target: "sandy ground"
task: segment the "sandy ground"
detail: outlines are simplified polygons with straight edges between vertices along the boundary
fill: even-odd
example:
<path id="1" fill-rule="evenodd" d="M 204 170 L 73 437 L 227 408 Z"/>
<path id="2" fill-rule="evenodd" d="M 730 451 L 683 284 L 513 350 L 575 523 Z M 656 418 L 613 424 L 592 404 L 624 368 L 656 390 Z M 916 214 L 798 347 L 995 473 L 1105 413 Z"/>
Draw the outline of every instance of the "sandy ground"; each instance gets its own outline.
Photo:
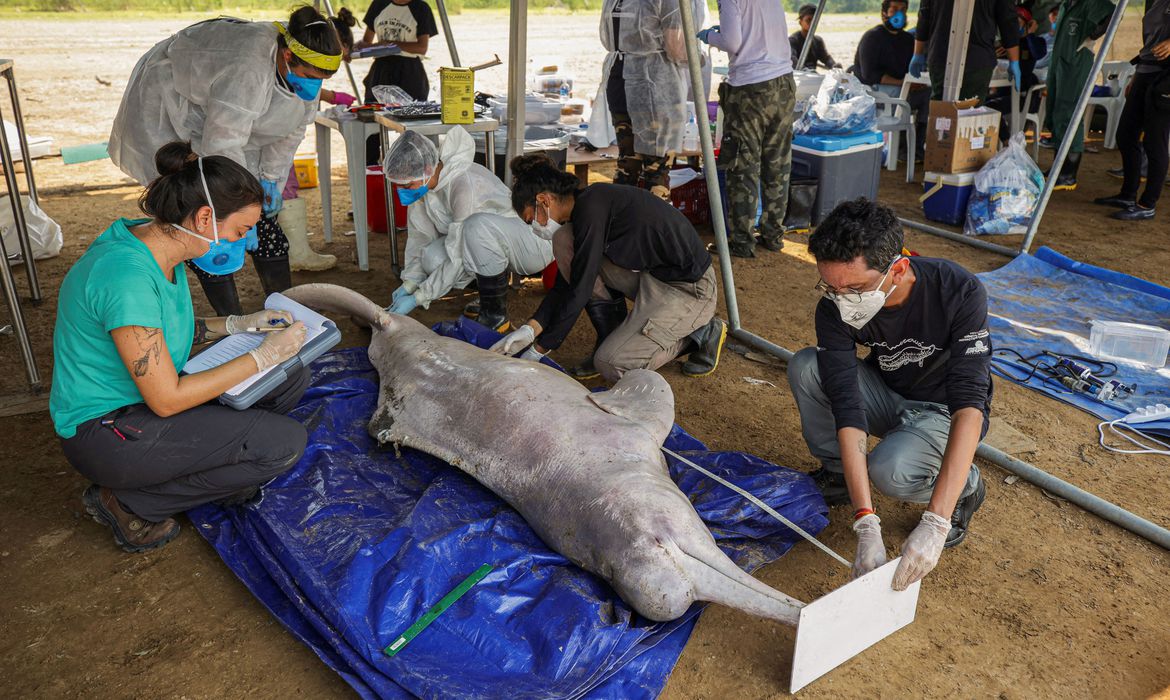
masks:
<path id="1" fill-rule="evenodd" d="M 0 687 L 20 698 L 352 697 L 347 686 L 276 623 L 189 527 L 177 541 L 160 552 L 132 557 L 115 549 L 108 532 L 83 516 L 78 497 L 85 484 L 60 453 L 46 412 L 0 419 L 8 443 L 0 472 L 0 590 Z M 1170 685 L 1170 601 L 1164 593 L 1169 554 L 1023 482 L 1008 485 L 1000 469 L 982 464 L 990 492 L 966 545 L 946 553 L 923 587 L 917 622 L 805 690 L 807 698 L 918 697 L 1145 697 Z M 29 35 L 29 23 L 0 20 L 0 42 L 15 59 L 30 131 L 55 136 L 60 146 L 104 140 L 130 66 L 147 47 L 189 20 L 50 21 L 36 27 L 40 43 L 7 41 Z M 782 368 L 757 364 L 731 351 L 709 379 L 687 380 L 671 365 L 662 370 L 678 396 L 678 422 L 716 449 L 746 450 L 783 465 L 812 469 Z M 1037 441 L 1031 462 L 1166 527 L 1165 509 L 1167 459 L 1110 455 L 1097 448 L 1094 422 L 1088 415 L 1000 382 L 996 389 L 995 414 Z M 707 610 L 665 689 L 664 698 L 779 697 L 787 689 L 793 630 L 723 608 Z M 112 218 L 134 214 L 137 191 L 108 161 L 69 167 L 52 158 L 35 165 L 43 206 L 65 229 L 63 255 L 38 264 L 46 302 L 25 307 L 41 372 L 51 381 L 51 337 L 57 287 L 68 268 Z M 1080 190 L 1056 196 L 1037 241 L 1075 257 L 1168 284 L 1165 221 L 1120 228 L 1087 201 L 1118 188 L 1104 171 L 1120 162 L 1115 151 L 1087 155 Z M 745 327 L 793 350 L 811 342 L 814 270 L 798 236 L 780 253 L 734 263 L 735 284 Z M 340 236 L 326 246 L 318 233 L 311 240 L 343 261 L 334 272 L 293 275 L 296 282 L 327 281 L 346 284 L 385 304 L 394 285 L 385 238 L 372 239 L 370 273 L 357 272 L 352 239 Z M 596 68 L 595 17 L 548 15 L 529 20 L 534 53 L 561 53 L 581 76 Z M 845 582 L 845 572 L 810 546 L 802 545 L 759 573 L 763 581 L 809 601 Z M 503 15 L 470 13 L 452 19 L 466 61 L 479 60 L 505 47 Z M 912 232 L 907 245 L 923 254 L 950 257 L 978 272 L 1001 266 L 1005 258 Z M 890 547 L 895 549 L 919 518 L 920 508 L 877 498 Z M 880 199 L 914 217 L 921 186 L 904 184 L 900 173 L 884 173 Z M 25 389 L 14 341 L 0 337 L 0 397 Z M 855 544 L 840 507 L 821 539 L 849 555 Z M 592 346 L 592 330 L 581 322 L 557 357 L 575 362 Z M 347 195 L 343 168 L 336 168 L 333 222 L 344 231 Z M 419 319 L 429 322 L 458 315 L 463 300 L 439 301 Z M 252 272 L 240 274 L 244 304 L 259 305 L 262 293 Z M 533 310 L 540 296 L 527 288 L 510 307 L 516 319 Z M 319 190 L 306 190 L 312 228 L 321 230 Z M 825 32 L 835 53 L 852 54 L 847 32 Z M 345 321 L 345 345 L 364 344 L 365 336 Z M 771 380 L 777 387 L 749 384 L 744 377 Z M 504 80 L 485 73 L 483 88 Z M 82 108 L 65 113 L 63 96 Z M 209 310 L 197 291 L 197 311 Z"/>

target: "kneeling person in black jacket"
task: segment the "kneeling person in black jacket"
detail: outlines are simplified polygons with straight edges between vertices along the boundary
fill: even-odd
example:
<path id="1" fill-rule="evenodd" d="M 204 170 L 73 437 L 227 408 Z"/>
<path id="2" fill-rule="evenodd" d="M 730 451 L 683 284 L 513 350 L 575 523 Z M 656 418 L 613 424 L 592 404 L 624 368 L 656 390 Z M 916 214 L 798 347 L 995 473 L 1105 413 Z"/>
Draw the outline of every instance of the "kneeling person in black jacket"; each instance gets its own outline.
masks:
<path id="1" fill-rule="evenodd" d="M 921 521 L 902 545 L 902 558 L 892 584 L 900 591 L 933 570 L 944 547 L 957 545 L 965 538 L 971 517 L 985 497 L 984 484 L 972 459 L 987 426 L 992 391 L 990 371 L 991 343 L 987 323 L 987 294 L 980 280 L 957 264 L 946 260 L 903 256 L 903 230 L 893 210 L 861 198 L 839 205 L 809 238 L 809 252 L 815 257 L 821 280 L 815 287 L 823 296 L 815 311 L 817 347 L 800 350 L 788 364 L 788 378 L 801 415 L 803 437 L 823 468 L 812 474 L 830 505 L 852 501 L 858 546 L 853 575 L 862 575 L 886 562 L 886 552 L 871 498 L 870 481 L 883 493 L 899 500 L 928 504 Z M 866 447 L 869 433 L 883 438 L 871 453 Z M 858 362 L 858 344 L 871 349 L 865 360 Z"/>

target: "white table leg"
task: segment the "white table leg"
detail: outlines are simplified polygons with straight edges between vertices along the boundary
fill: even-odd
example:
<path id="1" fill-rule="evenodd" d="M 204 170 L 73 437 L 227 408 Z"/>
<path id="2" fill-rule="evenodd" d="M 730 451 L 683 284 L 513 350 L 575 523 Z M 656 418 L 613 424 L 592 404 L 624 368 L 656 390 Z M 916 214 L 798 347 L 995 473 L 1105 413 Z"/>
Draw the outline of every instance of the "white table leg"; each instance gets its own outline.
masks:
<path id="1" fill-rule="evenodd" d="M 331 138 L 330 129 L 324 125 L 316 124 L 315 129 L 319 188 L 321 192 L 321 203 L 323 215 L 323 235 L 326 243 L 331 243 L 333 230 L 332 223 L 331 162 L 330 142 Z"/>
<path id="2" fill-rule="evenodd" d="M 347 169 L 351 193 L 351 202 L 354 220 L 355 233 L 359 270 L 369 271 L 367 212 L 367 198 L 365 174 L 365 142 L 367 134 L 364 123 L 357 121 L 344 122 L 342 133 L 345 140 L 347 156 Z"/>

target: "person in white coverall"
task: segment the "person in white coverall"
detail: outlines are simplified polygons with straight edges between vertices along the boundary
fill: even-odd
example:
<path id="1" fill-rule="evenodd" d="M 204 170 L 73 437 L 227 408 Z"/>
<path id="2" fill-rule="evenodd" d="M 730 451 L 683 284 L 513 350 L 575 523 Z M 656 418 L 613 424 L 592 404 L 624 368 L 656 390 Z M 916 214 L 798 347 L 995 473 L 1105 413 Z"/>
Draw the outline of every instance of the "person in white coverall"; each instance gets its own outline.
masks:
<path id="1" fill-rule="evenodd" d="M 311 6 L 297 8 L 287 23 L 255 22 L 224 18 L 197 23 L 156 44 L 135 66 L 113 124 L 108 147 L 111 159 L 122 171 L 144 185 L 158 177 L 153 158 L 158 149 L 167 142 L 186 141 L 199 156 L 223 155 L 243 166 L 259 180 L 265 194 L 262 213 L 248 247 L 266 293 L 291 287 L 288 240 L 276 220 L 282 204 L 281 194 L 297 148 L 316 113 L 321 82 L 335 73 L 341 63 L 341 48 L 335 28 Z M 221 315 L 242 313 L 233 275 L 195 271 L 215 311 Z"/>
<path id="2" fill-rule="evenodd" d="M 537 275 L 553 261 L 552 242 L 533 235 L 531 229 L 512 209 L 510 191 L 490 170 L 473 162 L 475 154 L 474 140 L 463 128 L 457 127 L 449 131 L 438 148 L 425 137 L 408 130 L 391 145 L 383 162 L 386 179 L 398 185 L 398 200 L 408 207 L 408 233 L 401 287 L 394 291 L 389 312 L 407 314 L 418 306 L 425 307 L 455 288 L 464 288 L 475 279 L 480 295 L 478 322 L 487 327 L 503 331 L 508 328 L 506 301 L 509 274 Z"/>

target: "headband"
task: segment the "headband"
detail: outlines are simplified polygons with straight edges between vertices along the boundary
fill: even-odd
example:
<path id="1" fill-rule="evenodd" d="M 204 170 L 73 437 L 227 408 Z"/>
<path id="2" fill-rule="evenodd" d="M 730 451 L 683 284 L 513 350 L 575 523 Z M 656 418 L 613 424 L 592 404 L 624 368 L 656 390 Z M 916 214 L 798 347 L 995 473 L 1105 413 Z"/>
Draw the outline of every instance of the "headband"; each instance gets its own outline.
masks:
<path id="1" fill-rule="evenodd" d="M 279 32 L 285 39 L 287 45 L 294 55 L 309 64 L 319 69 L 332 72 L 337 70 L 340 66 L 342 58 L 341 54 L 332 55 L 319 53 L 305 46 L 296 39 L 281 22 L 273 22 Z M 307 26 L 318 23 L 314 22 Z M 323 21 L 318 21 L 323 24 Z"/>

